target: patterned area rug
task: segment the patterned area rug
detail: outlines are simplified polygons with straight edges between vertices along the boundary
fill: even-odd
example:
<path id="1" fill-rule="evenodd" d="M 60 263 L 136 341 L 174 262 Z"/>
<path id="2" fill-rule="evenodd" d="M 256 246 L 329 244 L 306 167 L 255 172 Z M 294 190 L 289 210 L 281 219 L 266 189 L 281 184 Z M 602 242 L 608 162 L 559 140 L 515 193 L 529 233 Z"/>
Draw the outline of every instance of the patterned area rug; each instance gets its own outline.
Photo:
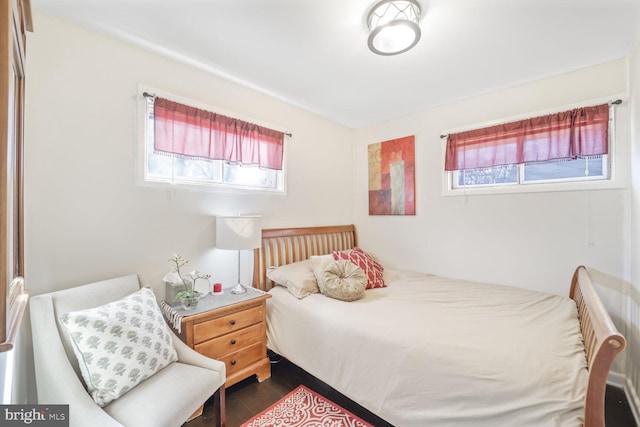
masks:
<path id="1" fill-rule="evenodd" d="M 347 427 L 374 427 L 341 407 L 302 385 L 300 386 L 261 413 L 241 425 L 241 427 Z"/>

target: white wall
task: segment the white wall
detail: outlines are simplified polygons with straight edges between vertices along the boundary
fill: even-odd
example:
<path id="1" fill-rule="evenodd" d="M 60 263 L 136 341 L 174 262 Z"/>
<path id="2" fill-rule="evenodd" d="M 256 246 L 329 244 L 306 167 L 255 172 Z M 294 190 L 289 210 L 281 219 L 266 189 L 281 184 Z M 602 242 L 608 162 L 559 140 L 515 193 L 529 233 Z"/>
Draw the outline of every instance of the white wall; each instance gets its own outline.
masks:
<path id="1" fill-rule="evenodd" d="M 575 267 L 582 263 L 616 277 L 621 277 L 627 256 L 625 236 L 626 206 L 626 190 L 578 191 L 456 197 L 442 197 L 443 142 L 439 136 L 445 130 L 609 96 L 626 92 L 626 60 L 619 60 L 581 71 L 492 93 L 362 129 L 356 132 L 357 147 L 356 152 L 355 213 L 362 245 L 368 246 L 391 265 L 456 277 L 500 283 L 505 283 L 562 294 L 568 294 L 567 283 Z M 369 216 L 367 201 L 367 144 L 412 134 L 416 135 L 416 187 L 417 215 L 413 217 Z M 618 132 L 617 150 L 628 150 L 628 132 Z M 395 236 L 396 244 L 387 244 L 391 235 Z"/>
<path id="2" fill-rule="evenodd" d="M 635 334 L 635 360 L 637 356 L 638 324 L 626 331 L 627 285 L 634 282 L 635 295 L 639 295 L 640 268 L 631 261 L 638 256 L 639 234 L 640 178 L 634 173 L 633 197 L 627 188 L 595 191 L 452 197 L 441 196 L 442 144 L 440 131 L 627 92 L 627 62 L 622 60 L 432 109 L 418 114 L 353 131 L 203 72 L 35 11 L 35 32 L 28 37 L 25 183 L 26 279 L 33 295 L 131 272 L 141 273 L 153 284 L 158 284 L 167 267 L 166 259 L 174 251 L 182 252 L 199 270 L 213 274 L 215 280 L 230 283 L 235 279 L 234 255 L 214 250 L 214 214 L 263 213 L 265 226 L 315 225 L 356 222 L 360 245 L 378 255 L 386 266 L 430 272 L 447 276 L 526 287 L 566 295 L 573 268 L 584 263 L 596 274 L 605 303 L 623 332 Z M 293 132 L 288 154 L 289 180 L 287 197 L 163 191 L 136 186 L 134 172 L 136 148 L 136 87 L 139 82 L 269 123 L 277 124 Z M 416 136 L 417 216 L 399 217 L 368 216 L 367 192 L 367 144 L 412 134 Z M 634 109 L 634 165 L 640 164 L 637 142 L 639 113 Z M 621 131 L 617 148 L 628 154 L 629 134 Z M 21 382 L 30 387 L 33 375 L 23 365 Z M 629 107 L 622 107 L 622 120 L 628 124 Z M 626 363 L 622 358 L 614 368 L 624 373 Z M 633 66 L 637 73 L 640 62 L 636 53 Z M 638 106 L 640 94 L 633 97 Z"/>
<path id="3" fill-rule="evenodd" d="M 606 305 L 621 330 L 624 325 L 625 290 L 630 262 L 628 251 L 628 188 L 605 190 L 449 197 L 442 196 L 443 142 L 440 137 L 443 131 L 620 94 L 627 93 L 627 62 L 623 59 L 564 75 L 491 93 L 365 128 L 356 131 L 355 217 L 361 246 L 374 252 L 389 267 L 411 269 L 451 277 L 516 286 L 567 295 L 572 274 L 577 266 L 583 264 L 592 269 Z M 416 135 L 416 216 L 368 216 L 367 145 L 407 135 Z M 619 165 L 623 181 L 628 181 L 628 107 L 618 108 L 621 126 L 615 146 L 623 155 Z M 616 370 L 623 373 L 625 361 L 623 356 L 617 361 Z"/>
<path id="4" fill-rule="evenodd" d="M 35 11 L 35 32 L 29 35 L 25 170 L 26 222 L 26 276 L 32 294 L 68 287 L 75 284 L 132 272 L 142 273 L 153 283 L 159 282 L 168 265 L 166 260 L 175 251 L 190 259 L 193 267 L 212 274 L 215 281 L 231 282 L 236 279 L 233 267 L 234 253 L 214 251 L 214 214 L 262 213 L 264 226 L 348 223 L 352 220 L 351 187 L 353 162 L 351 146 L 354 131 L 206 73 Z M 137 186 L 135 174 L 137 139 L 136 114 L 136 91 L 138 82 L 265 122 L 281 126 L 294 134 L 288 145 L 288 195 L 282 196 L 211 193 L 161 190 Z M 326 165 L 332 164 L 329 174 Z"/>
<path id="5" fill-rule="evenodd" d="M 236 280 L 236 252 L 214 250 L 214 214 L 262 213 L 264 227 L 352 223 L 353 131 L 253 91 L 228 82 L 207 73 L 41 13 L 36 8 L 34 16 L 34 33 L 28 35 L 25 177 L 25 277 L 32 295 L 134 272 L 142 274 L 153 286 L 158 284 L 170 265 L 166 262 L 174 251 L 190 259 L 191 267 L 212 275 L 212 279 L 231 286 Z M 136 110 L 136 90 L 139 83 L 144 84 L 284 128 L 294 134 L 288 145 L 288 195 L 282 196 L 166 191 L 137 186 L 134 172 L 137 143 Z M 243 276 L 249 281 L 251 265 L 245 261 Z"/>

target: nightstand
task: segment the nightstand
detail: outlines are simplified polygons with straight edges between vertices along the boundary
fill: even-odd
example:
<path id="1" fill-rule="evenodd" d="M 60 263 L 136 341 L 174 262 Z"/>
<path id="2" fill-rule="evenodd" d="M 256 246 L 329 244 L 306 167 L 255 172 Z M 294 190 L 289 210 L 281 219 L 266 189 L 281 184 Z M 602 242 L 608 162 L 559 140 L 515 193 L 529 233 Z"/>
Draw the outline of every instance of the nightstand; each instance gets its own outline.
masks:
<path id="1" fill-rule="evenodd" d="M 252 375 L 256 375 L 259 382 L 271 377 L 271 368 L 266 347 L 266 300 L 272 296 L 257 289 L 248 288 L 247 293 L 235 295 L 227 291 L 224 295 L 208 295 L 201 299 L 196 309 L 191 312 L 185 311 L 180 307 L 173 307 L 163 304 L 163 311 L 180 337 L 187 345 L 204 355 L 224 362 L 226 366 L 226 388 Z"/>

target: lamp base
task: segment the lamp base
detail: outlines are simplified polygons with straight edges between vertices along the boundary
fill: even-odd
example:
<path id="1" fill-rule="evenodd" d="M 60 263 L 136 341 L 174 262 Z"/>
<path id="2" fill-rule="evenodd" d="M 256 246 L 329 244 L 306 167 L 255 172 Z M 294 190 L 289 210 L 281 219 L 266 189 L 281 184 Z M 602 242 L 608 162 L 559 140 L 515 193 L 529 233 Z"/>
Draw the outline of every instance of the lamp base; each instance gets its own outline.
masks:
<path id="1" fill-rule="evenodd" d="M 235 287 L 232 288 L 230 292 L 233 294 L 242 294 L 247 292 L 247 290 L 242 284 L 238 283 Z"/>

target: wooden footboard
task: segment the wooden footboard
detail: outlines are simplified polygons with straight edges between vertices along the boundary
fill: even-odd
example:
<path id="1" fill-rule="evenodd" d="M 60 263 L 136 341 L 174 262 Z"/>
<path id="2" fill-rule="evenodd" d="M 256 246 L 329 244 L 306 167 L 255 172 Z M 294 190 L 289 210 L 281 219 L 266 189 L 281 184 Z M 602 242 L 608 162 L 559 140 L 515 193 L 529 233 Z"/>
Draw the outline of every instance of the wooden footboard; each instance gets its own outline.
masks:
<path id="1" fill-rule="evenodd" d="M 355 225 L 339 225 L 337 226 L 326 226 L 295 228 L 267 229 L 262 230 L 262 243 L 261 248 L 256 249 L 254 255 L 254 263 L 253 286 L 267 292 L 274 284 L 266 277 L 266 272 L 269 267 L 275 267 L 308 259 L 313 255 L 320 255 L 329 254 L 336 250 L 343 250 L 350 249 L 357 245 Z"/>
<path id="2" fill-rule="evenodd" d="M 595 290 L 585 267 L 580 265 L 573 275 L 570 292 L 570 298 L 574 299 L 576 303 L 585 347 L 587 364 L 589 372 L 589 377 L 585 401 L 585 416 L 584 427 L 605 427 L 604 411 L 606 383 L 610 368 L 614 359 L 626 346 L 626 340 L 617 330 Z"/>

